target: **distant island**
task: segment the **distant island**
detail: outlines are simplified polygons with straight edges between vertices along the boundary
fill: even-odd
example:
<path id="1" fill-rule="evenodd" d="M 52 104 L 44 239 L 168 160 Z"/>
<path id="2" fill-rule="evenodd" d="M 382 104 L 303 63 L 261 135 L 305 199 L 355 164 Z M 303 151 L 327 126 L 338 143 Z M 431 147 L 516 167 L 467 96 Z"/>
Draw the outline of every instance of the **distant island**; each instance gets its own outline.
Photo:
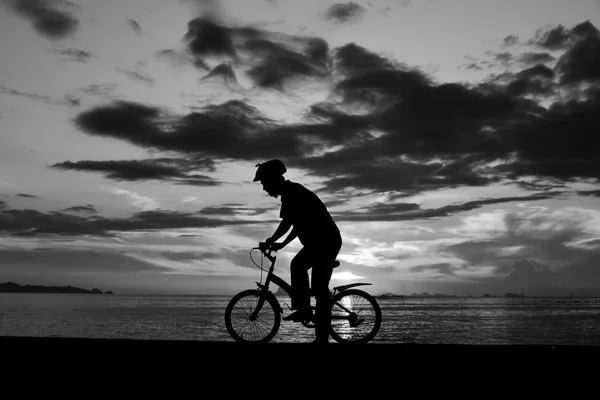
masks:
<path id="1" fill-rule="evenodd" d="M 402 295 L 398 295 L 393 293 L 387 292 L 377 296 L 375 297 L 380 298 L 403 298 L 406 296 Z"/>
<path id="2" fill-rule="evenodd" d="M 102 294 L 113 295 L 114 293 L 110 290 L 103 293 L 102 291 L 96 288 L 90 290 L 69 286 L 51 286 L 29 285 L 25 285 L 23 286 L 13 282 L 8 282 L 6 283 L 0 283 L 0 293 L 50 293 L 73 294 Z"/>
<path id="3" fill-rule="evenodd" d="M 431 294 L 426 292 L 422 293 L 414 293 L 407 295 L 400 295 L 388 292 L 382 294 L 374 296 L 377 298 L 405 298 L 409 297 L 414 298 L 455 298 L 460 296 L 454 295 L 450 295 L 439 293 Z"/>
<path id="4" fill-rule="evenodd" d="M 455 298 L 460 296 L 455 295 L 451 295 L 439 293 L 431 294 L 427 292 L 419 293 L 414 293 L 407 295 L 400 295 L 388 292 L 375 296 L 378 298 L 404 298 L 408 297 L 415 298 Z"/>

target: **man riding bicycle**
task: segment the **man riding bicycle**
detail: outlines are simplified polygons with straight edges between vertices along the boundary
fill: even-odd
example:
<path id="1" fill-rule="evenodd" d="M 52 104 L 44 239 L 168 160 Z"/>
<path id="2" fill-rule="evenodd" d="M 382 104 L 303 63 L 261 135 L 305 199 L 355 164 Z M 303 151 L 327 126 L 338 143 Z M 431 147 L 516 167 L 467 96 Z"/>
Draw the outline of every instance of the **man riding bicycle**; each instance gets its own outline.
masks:
<path id="1" fill-rule="evenodd" d="M 304 246 L 293 259 L 290 266 L 292 293 L 292 307 L 293 313 L 282 319 L 289 321 L 300 322 L 311 318 L 308 271 L 312 266 L 312 290 L 316 298 L 315 332 L 316 336 L 315 343 L 328 343 L 330 318 L 329 307 L 329 283 L 332 274 L 333 264 L 341 248 L 342 242 L 340 231 L 322 201 L 311 191 L 300 184 L 287 180 L 283 176 L 287 169 L 280 160 L 275 159 L 257 165 L 257 170 L 253 182 L 260 181 L 263 186 L 263 190 L 273 197 L 281 196 L 280 224 L 273 235 L 264 241 L 271 251 L 279 251 L 297 237 Z M 282 243 L 275 243 L 291 228 L 293 229 Z"/>

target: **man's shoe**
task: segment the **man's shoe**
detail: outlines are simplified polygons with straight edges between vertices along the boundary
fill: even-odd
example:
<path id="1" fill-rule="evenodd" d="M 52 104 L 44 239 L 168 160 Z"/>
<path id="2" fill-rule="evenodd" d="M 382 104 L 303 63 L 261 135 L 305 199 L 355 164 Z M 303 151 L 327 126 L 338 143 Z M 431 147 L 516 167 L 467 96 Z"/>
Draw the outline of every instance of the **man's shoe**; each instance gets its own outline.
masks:
<path id="1" fill-rule="evenodd" d="M 312 312 L 308 311 L 309 312 L 302 310 L 297 310 L 288 316 L 281 318 L 285 321 L 301 322 L 312 319 Z"/>

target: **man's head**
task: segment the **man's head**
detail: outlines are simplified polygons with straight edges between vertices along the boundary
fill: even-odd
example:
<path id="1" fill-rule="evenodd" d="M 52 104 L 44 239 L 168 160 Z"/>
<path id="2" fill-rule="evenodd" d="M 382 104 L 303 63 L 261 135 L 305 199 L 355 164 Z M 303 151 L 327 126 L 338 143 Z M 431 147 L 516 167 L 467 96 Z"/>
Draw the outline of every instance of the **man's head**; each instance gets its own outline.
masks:
<path id="1" fill-rule="evenodd" d="M 253 182 L 260 181 L 263 186 L 263 190 L 273 197 L 277 198 L 282 192 L 283 185 L 285 182 L 283 175 L 287 170 L 284 164 L 279 159 L 274 159 L 264 163 L 256 164 L 258 168 Z"/>

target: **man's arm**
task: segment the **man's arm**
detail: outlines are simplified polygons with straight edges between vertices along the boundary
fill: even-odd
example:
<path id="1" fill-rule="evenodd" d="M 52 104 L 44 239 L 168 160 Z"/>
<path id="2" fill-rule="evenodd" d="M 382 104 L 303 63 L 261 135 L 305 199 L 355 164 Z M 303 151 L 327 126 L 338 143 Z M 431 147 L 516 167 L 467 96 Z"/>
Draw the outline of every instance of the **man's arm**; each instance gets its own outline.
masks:
<path id="1" fill-rule="evenodd" d="M 296 228 L 293 228 L 289 235 L 286 238 L 281 244 L 282 249 L 284 247 L 292 241 L 298 236 Z"/>
<path id="2" fill-rule="evenodd" d="M 292 225 L 290 221 L 286 219 L 282 219 L 279 226 L 278 227 L 275 232 L 271 237 L 270 240 L 266 240 L 271 243 L 270 244 L 277 241 L 280 237 L 281 237 L 289 230 Z"/>
<path id="3" fill-rule="evenodd" d="M 283 242 L 274 243 L 270 244 L 270 249 L 274 251 L 277 251 L 282 249 L 283 248 L 298 236 L 296 228 L 293 228 L 289 235 L 286 238 Z"/>

